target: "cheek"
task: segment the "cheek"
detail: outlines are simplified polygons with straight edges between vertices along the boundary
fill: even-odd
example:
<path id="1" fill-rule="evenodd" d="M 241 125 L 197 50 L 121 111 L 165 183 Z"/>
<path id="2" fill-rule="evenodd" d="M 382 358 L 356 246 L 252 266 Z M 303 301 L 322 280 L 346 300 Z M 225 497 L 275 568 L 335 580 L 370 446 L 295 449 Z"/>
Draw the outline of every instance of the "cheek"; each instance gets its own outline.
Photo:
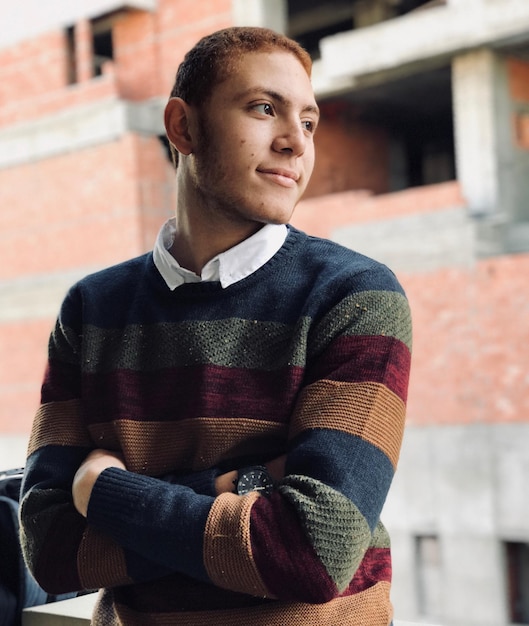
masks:
<path id="1" fill-rule="evenodd" d="M 249 171 L 254 170 L 257 166 L 259 159 L 262 154 L 262 149 L 260 150 L 253 139 L 242 139 L 235 144 L 236 150 L 231 151 L 233 162 L 239 169 L 243 169 Z"/>

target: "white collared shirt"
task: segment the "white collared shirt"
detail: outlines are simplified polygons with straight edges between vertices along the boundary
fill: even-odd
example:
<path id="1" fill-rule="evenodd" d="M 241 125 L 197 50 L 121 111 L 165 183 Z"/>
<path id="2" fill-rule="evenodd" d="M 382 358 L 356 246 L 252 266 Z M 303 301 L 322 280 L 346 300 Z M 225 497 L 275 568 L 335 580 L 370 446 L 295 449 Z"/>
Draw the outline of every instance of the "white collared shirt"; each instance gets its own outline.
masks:
<path id="1" fill-rule="evenodd" d="M 173 290 L 185 283 L 208 281 L 220 281 L 222 288 L 226 287 L 245 278 L 260 268 L 274 256 L 284 243 L 288 232 L 286 225 L 267 224 L 255 234 L 233 247 L 219 254 L 206 263 L 202 270 L 200 276 L 180 265 L 169 251 L 173 243 L 176 229 L 176 218 L 172 217 L 163 225 L 158 235 L 153 252 L 153 258 L 155 265 L 169 288 Z"/>

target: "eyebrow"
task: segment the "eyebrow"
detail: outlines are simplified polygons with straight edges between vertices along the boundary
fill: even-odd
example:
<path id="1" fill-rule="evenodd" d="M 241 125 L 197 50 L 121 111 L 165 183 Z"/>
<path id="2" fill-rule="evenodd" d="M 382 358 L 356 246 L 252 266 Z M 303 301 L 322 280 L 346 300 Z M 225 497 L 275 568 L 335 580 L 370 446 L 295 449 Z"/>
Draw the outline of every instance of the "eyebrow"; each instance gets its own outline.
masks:
<path id="1" fill-rule="evenodd" d="M 263 87 L 253 87 L 240 94 L 241 98 L 247 97 L 253 94 L 263 94 L 278 102 L 284 106 L 289 106 L 291 103 L 286 97 L 279 93 L 271 89 Z M 302 108 L 302 112 L 307 112 L 316 114 L 319 118 L 320 112 L 318 105 L 308 104 Z"/>

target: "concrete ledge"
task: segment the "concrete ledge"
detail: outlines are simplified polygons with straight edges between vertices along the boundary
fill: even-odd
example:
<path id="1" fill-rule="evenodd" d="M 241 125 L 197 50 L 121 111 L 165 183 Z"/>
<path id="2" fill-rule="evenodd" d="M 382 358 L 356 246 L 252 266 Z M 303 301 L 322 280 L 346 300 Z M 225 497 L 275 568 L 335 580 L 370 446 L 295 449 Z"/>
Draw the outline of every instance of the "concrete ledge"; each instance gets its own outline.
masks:
<path id="1" fill-rule="evenodd" d="M 22 626 L 89 626 L 91 614 L 98 594 L 96 593 L 41 606 L 28 608 L 24 612 L 22 622 Z M 433 626 L 435 625 L 429 624 L 411 622 L 395 621 L 393 626 Z"/>
<path id="2" fill-rule="evenodd" d="M 22 626 L 89 626 L 94 605 L 98 594 L 94 593 L 70 599 L 35 607 L 28 608 L 24 610 L 22 620 Z"/>
<path id="3" fill-rule="evenodd" d="M 466 2 L 454 7 L 450 4 L 411 13 L 364 28 L 336 34 L 323 39 L 320 43 L 322 58 L 318 63 L 314 83 L 316 93 L 320 96 L 339 92 L 345 84 L 352 85 L 380 72 L 397 71 L 402 72 L 405 67 L 412 67 L 419 61 L 423 68 L 425 62 L 446 63 L 455 55 L 465 51 L 491 45 L 495 47 L 506 46 L 526 41 L 529 24 L 529 3 L 518 0 L 503 0 L 499 2 L 480 1 L 472 3 Z"/>
<path id="4" fill-rule="evenodd" d="M 118 139 L 128 132 L 135 132 L 156 135 L 164 134 L 163 115 L 166 98 L 155 98 L 142 102 L 130 102 L 114 98 L 110 98 L 67 109 L 39 119 L 5 128 L 0 130 L 0 169 L 6 168 L 79 150 Z"/>

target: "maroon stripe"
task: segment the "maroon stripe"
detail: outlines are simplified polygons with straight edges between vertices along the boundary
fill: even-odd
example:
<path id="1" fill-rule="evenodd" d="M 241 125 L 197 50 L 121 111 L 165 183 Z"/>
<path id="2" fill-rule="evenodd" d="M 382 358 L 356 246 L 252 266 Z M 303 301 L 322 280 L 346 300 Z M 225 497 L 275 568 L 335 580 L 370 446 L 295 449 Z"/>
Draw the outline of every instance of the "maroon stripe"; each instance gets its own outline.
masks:
<path id="1" fill-rule="evenodd" d="M 41 400 L 43 404 L 55 401 L 64 401 L 79 398 L 81 391 L 80 376 L 77 368 L 73 365 L 58 361 L 52 361 L 48 363 L 45 374 L 41 392 Z"/>
<path id="2" fill-rule="evenodd" d="M 142 421 L 176 421 L 199 417 L 246 417 L 285 423 L 290 417 L 303 375 L 303 368 L 293 367 L 271 372 L 231 368 L 209 365 L 200 365 L 195 367 L 174 368 L 149 372 L 122 370 L 104 374 L 84 374 L 83 379 L 83 405 L 88 423 L 97 423 L 119 419 L 126 419 Z"/>
<path id="3" fill-rule="evenodd" d="M 299 520 L 291 506 L 278 494 L 273 494 L 269 499 L 261 498 L 254 503 L 251 514 L 251 538 L 252 552 L 256 565 L 264 583 L 273 595 L 282 600 L 292 600 L 313 603 L 325 602 L 333 598 L 337 591 L 334 583 L 317 557 L 312 546 L 300 531 Z"/>
<path id="4" fill-rule="evenodd" d="M 376 336 L 343 336 L 336 339 L 318 359 L 314 367 L 308 368 L 307 377 L 308 383 L 321 379 L 351 382 L 377 382 L 385 385 L 405 402 L 407 398 L 408 378 L 411 356 L 409 349 L 404 343 L 392 337 Z"/>
<path id="5" fill-rule="evenodd" d="M 370 548 L 367 551 L 347 590 L 342 595 L 346 596 L 356 594 L 369 588 L 381 581 L 391 582 L 392 575 L 391 554 L 389 548 Z"/>

